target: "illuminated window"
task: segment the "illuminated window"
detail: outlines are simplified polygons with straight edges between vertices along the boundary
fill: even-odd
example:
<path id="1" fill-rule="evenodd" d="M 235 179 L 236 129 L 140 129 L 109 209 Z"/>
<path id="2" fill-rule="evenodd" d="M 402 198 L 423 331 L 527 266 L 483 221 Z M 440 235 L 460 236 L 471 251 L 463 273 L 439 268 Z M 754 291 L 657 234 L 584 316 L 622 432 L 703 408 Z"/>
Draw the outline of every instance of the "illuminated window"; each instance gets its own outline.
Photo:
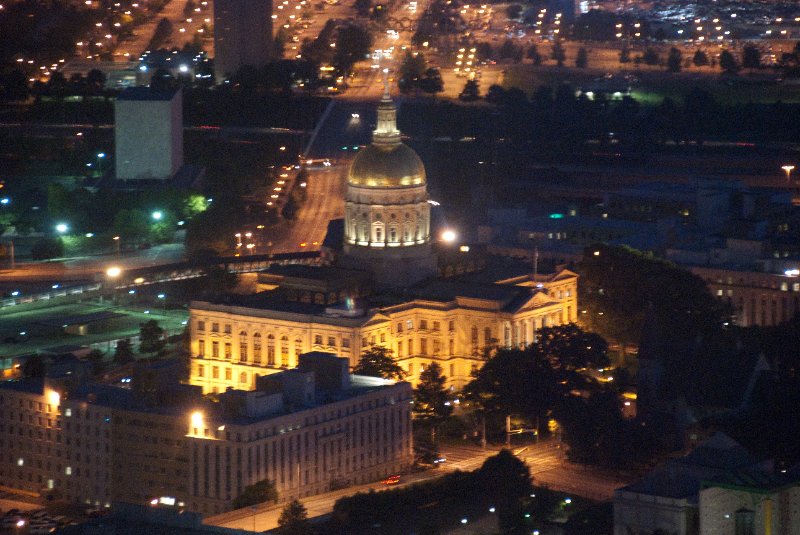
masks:
<path id="1" fill-rule="evenodd" d="M 240 355 L 239 357 L 241 362 L 247 362 L 248 355 L 247 332 L 241 331 L 239 337 L 240 335 Z"/>
<path id="2" fill-rule="evenodd" d="M 219 358 L 219 342 L 217 341 L 212 341 L 212 358 Z"/>
<path id="3" fill-rule="evenodd" d="M 240 375 L 239 382 L 243 384 L 246 384 L 247 382 L 247 374 L 244 372 L 243 371 Z"/>
<path id="4" fill-rule="evenodd" d="M 202 377 L 201 378 L 205 376 L 205 370 L 203 365 L 199 365 L 198 368 L 198 377 Z"/>
<path id="5" fill-rule="evenodd" d="M 225 359 L 230 360 L 232 357 L 232 344 L 228 342 L 226 342 L 224 346 L 224 351 Z"/>
<path id="6" fill-rule="evenodd" d="M 427 339 L 425 338 L 421 338 L 420 341 L 420 353 L 423 355 L 427 355 Z"/>
<path id="7" fill-rule="evenodd" d="M 253 337 L 253 358 L 255 364 L 260 364 L 262 356 L 261 349 L 261 333 L 255 333 Z"/>
<path id="8" fill-rule="evenodd" d="M 215 379 L 219 379 L 219 367 L 217 366 L 213 366 L 212 369 L 212 378 Z"/>
<path id="9" fill-rule="evenodd" d="M 213 323 L 212 324 L 212 332 L 217 333 L 219 332 L 219 323 L 215 323 L 217 322 Z"/>
<path id="10" fill-rule="evenodd" d="M 433 324 L 433 331 L 437 331 L 437 333 L 440 329 L 440 322 L 438 321 L 434 321 Z"/>
<path id="11" fill-rule="evenodd" d="M 427 320 L 421 320 L 420 323 L 420 329 L 423 330 L 427 330 L 428 328 L 428 324 Z"/>
<path id="12" fill-rule="evenodd" d="M 323 336 L 318 334 L 314 336 L 314 344 L 317 345 L 322 345 L 323 341 Z"/>
<path id="13" fill-rule="evenodd" d="M 225 380 L 230 381 L 232 380 L 232 372 L 231 368 L 225 368 Z"/>
<path id="14" fill-rule="evenodd" d="M 198 357 L 202 358 L 205 357 L 205 343 L 204 339 L 198 339 Z"/>
<path id="15" fill-rule="evenodd" d="M 205 322 L 201 320 L 197 322 L 197 330 L 200 331 L 205 331 Z"/>

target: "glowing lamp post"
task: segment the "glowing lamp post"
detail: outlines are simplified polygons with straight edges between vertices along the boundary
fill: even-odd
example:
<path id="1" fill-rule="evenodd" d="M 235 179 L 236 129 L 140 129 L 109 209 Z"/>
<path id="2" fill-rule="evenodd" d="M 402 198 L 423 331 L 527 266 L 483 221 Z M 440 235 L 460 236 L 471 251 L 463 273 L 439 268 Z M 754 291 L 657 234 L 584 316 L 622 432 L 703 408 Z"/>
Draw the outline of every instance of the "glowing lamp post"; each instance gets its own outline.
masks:
<path id="1" fill-rule="evenodd" d="M 791 176 L 792 171 L 796 168 L 795 167 L 794 165 L 784 165 L 780 168 L 786 173 L 787 182 L 790 182 Z"/>
<path id="2" fill-rule="evenodd" d="M 446 243 L 453 243 L 456 239 L 457 238 L 456 233 L 452 230 L 448 229 L 443 232 L 441 236 L 442 241 Z"/>
<path id="3" fill-rule="evenodd" d="M 55 226 L 55 230 L 60 234 L 64 234 L 69 230 L 69 226 L 65 223 L 59 223 Z"/>

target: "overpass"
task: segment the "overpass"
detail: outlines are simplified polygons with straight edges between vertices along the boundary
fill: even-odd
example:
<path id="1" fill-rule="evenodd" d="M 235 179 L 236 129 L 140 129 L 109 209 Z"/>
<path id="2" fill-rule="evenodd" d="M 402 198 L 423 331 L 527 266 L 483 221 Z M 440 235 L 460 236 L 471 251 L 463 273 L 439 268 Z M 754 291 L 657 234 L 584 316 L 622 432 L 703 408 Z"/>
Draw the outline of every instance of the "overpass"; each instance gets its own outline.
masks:
<path id="1" fill-rule="evenodd" d="M 233 274 L 260 272 L 275 264 L 282 265 L 294 264 L 315 265 L 320 263 L 321 256 L 319 251 L 284 253 L 223 257 L 204 263 L 184 261 L 176 263 L 122 270 L 116 275 L 103 274 L 97 275 L 109 281 L 108 287 L 117 290 L 201 277 L 206 275 L 210 269 L 219 269 Z"/>

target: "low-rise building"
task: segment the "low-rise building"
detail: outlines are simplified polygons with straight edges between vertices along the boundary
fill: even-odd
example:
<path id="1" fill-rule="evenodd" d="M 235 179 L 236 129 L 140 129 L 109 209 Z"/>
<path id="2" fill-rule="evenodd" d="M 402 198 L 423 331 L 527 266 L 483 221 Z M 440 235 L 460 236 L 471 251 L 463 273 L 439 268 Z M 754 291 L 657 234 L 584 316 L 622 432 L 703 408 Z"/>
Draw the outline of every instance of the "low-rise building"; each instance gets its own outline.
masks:
<path id="1" fill-rule="evenodd" d="M 281 499 L 304 497 L 347 485 L 377 480 L 402 470 L 412 462 L 411 407 L 412 392 L 410 384 L 348 374 L 348 360 L 331 354 L 300 355 L 298 368 L 263 377 L 252 391 L 228 390 L 212 400 L 202 397 L 200 388 L 176 384 L 163 363 L 136 369 L 130 389 L 100 384 L 71 384 L 43 379 L 28 379 L 0 382 L 0 480 L 5 488 L 37 495 L 47 494 L 74 503 L 108 507 L 113 502 L 148 504 L 154 499 L 210 515 L 230 510 L 234 499 L 248 486 L 265 479 L 273 481 Z"/>

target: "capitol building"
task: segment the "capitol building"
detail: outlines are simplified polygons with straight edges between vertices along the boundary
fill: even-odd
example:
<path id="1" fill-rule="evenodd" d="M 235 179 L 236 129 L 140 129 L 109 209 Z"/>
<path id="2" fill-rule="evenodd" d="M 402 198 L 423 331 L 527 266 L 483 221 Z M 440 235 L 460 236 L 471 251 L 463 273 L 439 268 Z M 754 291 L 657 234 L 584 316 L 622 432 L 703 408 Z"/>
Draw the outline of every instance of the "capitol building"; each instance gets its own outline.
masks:
<path id="1" fill-rule="evenodd" d="M 191 384 L 201 386 L 204 393 L 221 393 L 229 389 L 254 390 L 259 377 L 297 366 L 300 355 L 309 352 L 330 352 L 349 359 L 350 367 L 357 365 L 360 355 L 371 346 L 386 346 L 413 384 L 427 365 L 438 362 L 451 389 L 461 389 L 471 378 L 471 373 L 482 365 L 485 347 L 523 347 L 535 341 L 539 329 L 577 320 L 577 274 L 563 268 L 547 273 L 538 272 L 531 266 L 499 259 L 485 258 L 468 269 L 454 268 L 452 259 L 437 258 L 431 239 L 431 213 L 424 165 L 415 151 L 403 143 L 396 122 L 396 107 L 387 92 L 378 105 L 378 117 L 371 144 L 360 151 L 350 165 L 346 180 L 344 235 L 336 260 L 329 266 L 275 266 L 257 277 L 262 290 L 254 294 L 229 296 L 211 301 L 193 301 L 190 308 L 191 348 Z"/>

